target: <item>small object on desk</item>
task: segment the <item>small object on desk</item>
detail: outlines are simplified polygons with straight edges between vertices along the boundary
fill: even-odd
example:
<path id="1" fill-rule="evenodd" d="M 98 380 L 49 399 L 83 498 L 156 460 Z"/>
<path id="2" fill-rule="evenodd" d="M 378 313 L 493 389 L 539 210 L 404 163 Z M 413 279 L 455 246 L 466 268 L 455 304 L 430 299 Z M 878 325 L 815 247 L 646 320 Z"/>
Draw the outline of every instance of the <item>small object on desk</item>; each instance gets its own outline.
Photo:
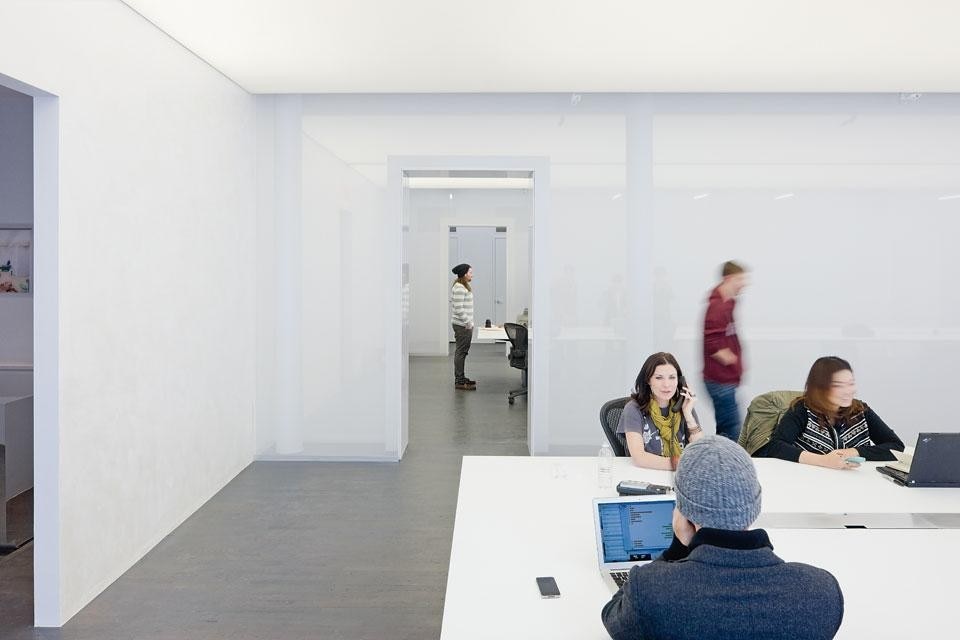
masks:
<path id="1" fill-rule="evenodd" d="M 490 319 L 486 319 L 485 322 L 485 326 L 486 328 L 490 328 L 492 327 L 492 323 Z"/>
<path id="2" fill-rule="evenodd" d="M 853 456 L 845 458 L 845 462 L 860 464 L 865 462 L 866 460 L 863 456 Z"/>
<path id="3" fill-rule="evenodd" d="M 645 481 L 627 480 L 623 480 L 617 486 L 617 491 L 619 495 L 662 495 L 671 492 L 672 488 L 668 486 L 653 484 Z"/>
<path id="4" fill-rule="evenodd" d="M 553 577 L 537 577 L 536 582 L 542 598 L 560 598 L 560 593 L 556 582 Z"/>

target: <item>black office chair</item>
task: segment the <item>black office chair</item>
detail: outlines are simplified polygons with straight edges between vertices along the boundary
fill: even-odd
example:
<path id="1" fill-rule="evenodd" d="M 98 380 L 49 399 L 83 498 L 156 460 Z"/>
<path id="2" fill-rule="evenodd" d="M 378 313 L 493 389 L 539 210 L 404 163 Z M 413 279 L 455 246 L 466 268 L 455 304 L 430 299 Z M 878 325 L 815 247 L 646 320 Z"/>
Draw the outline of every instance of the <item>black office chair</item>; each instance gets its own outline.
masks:
<path id="1" fill-rule="evenodd" d="M 630 396 L 611 400 L 603 404 L 600 411 L 600 420 L 604 434 L 609 442 L 616 456 L 621 457 L 625 457 L 629 455 L 627 450 L 625 434 L 617 433 L 617 429 L 624 407 L 631 400 Z"/>
<path id="2" fill-rule="evenodd" d="M 519 396 L 526 396 L 528 391 L 527 386 L 527 357 L 528 335 L 527 328 L 522 325 L 513 323 L 504 323 L 503 327 L 511 344 L 509 356 L 509 362 L 510 366 L 521 370 L 521 387 L 508 392 L 508 401 L 511 405 L 515 403 L 515 398 Z"/>

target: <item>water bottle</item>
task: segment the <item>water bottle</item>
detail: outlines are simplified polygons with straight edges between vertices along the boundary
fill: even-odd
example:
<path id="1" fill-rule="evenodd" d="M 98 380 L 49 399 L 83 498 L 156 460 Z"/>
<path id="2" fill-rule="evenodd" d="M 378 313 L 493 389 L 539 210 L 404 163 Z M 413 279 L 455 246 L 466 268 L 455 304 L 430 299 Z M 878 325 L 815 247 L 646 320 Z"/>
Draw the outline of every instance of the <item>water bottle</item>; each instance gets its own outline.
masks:
<path id="1" fill-rule="evenodd" d="M 608 442 L 604 440 L 598 454 L 598 484 L 601 489 L 607 489 L 612 488 L 614 457 L 614 453 Z"/>

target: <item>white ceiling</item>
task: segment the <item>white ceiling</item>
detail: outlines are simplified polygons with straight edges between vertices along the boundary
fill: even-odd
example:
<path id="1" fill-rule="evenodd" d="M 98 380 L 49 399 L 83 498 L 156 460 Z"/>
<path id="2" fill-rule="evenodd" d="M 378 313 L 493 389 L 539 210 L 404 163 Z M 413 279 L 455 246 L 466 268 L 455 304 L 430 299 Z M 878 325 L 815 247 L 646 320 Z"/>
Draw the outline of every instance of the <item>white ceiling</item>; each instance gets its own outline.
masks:
<path id="1" fill-rule="evenodd" d="M 124 0 L 128 5 L 240 85 L 253 93 L 407 92 L 686 92 L 690 91 L 887 92 L 960 92 L 960 3 L 955 0 L 581 0 L 407 0 L 403 2 L 383 0 Z"/>

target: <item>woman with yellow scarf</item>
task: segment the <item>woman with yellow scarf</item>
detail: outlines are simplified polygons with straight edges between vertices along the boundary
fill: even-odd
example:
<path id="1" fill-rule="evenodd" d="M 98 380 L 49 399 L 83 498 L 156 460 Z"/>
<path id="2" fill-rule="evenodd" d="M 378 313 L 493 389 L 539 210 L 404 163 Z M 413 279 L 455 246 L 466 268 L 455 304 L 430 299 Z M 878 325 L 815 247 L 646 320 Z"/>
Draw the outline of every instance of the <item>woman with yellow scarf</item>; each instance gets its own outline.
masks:
<path id="1" fill-rule="evenodd" d="M 680 368 L 673 354 L 660 352 L 648 357 L 640 371 L 630 400 L 624 408 L 617 431 L 625 435 L 628 450 L 635 466 L 655 469 L 674 470 L 684 446 L 703 435 L 697 415 L 693 408 L 696 396 L 686 385 Z"/>

